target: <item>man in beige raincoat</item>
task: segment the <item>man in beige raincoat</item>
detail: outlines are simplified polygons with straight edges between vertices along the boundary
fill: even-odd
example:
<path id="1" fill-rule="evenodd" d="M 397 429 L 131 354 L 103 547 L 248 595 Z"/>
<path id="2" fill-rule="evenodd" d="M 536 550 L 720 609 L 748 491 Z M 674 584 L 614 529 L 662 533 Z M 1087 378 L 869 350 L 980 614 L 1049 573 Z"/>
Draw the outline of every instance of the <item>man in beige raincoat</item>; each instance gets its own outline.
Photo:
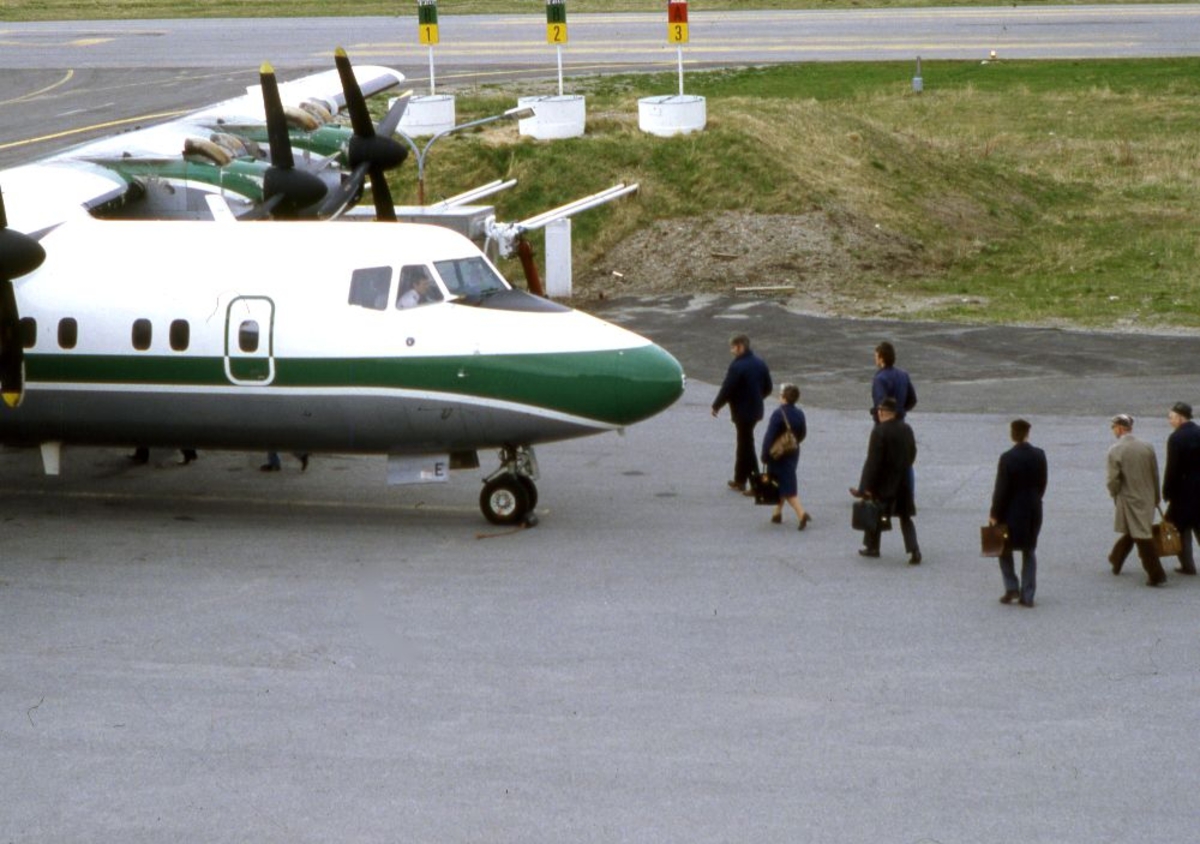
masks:
<path id="1" fill-rule="evenodd" d="M 1119 574 L 1123 564 L 1132 547 L 1136 545 L 1142 565 L 1148 576 L 1147 585 L 1159 586 L 1166 581 L 1165 573 L 1153 547 L 1152 528 L 1160 491 L 1158 463 L 1153 447 L 1132 435 L 1134 419 L 1126 414 L 1119 414 L 1111 419 L 1111 429 L 1117 441 L 1107 452 L 1107 488 L 1115 503 L 1114 530 L 1121 534 L 1108 557 L 1114 574 Z"/>

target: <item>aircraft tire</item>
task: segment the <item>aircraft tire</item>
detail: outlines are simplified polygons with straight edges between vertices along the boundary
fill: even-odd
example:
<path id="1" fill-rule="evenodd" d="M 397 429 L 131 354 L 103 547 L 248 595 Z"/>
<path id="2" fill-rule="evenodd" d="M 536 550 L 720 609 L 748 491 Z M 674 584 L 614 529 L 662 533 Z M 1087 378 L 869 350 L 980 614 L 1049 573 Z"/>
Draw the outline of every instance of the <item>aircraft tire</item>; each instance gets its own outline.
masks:
<path id="1" fill-rule="evenodd" d="M 521 523 L 531 509 L 527 489 L 518 476 L 506 474 L 496 478 L 485 484 L 480 497 L 480 506 L 484 516 L 489 522 L 499 525 L 512 525 Z"/>
<path id="2" fill-rule="evenodd" d="M 528 500 L 528 505 L 527 512 L 531 512 L 536 509 L 538 502 L 538 491 L 535 483 L 529 476 L 522 475 L 515 476 L 525 489 Z"/>

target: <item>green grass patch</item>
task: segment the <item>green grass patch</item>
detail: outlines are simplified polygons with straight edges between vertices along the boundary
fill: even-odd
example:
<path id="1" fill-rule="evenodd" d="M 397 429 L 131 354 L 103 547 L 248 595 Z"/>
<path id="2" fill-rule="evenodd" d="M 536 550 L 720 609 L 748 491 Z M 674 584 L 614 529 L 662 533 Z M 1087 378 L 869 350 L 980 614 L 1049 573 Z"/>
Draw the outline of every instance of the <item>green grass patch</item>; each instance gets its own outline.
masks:
<path id="1" fill-rule="evenodd" d="M 433 200 L 497 178 L 517 177 L 520 184 L 497 199 L 505 219 L 520 219 L 622 181 L 641 183 L 640 197 L 578 215 L 574 220 L 575 266 L 586 267 L 624 238 L 657 220 L 734 211 L 789 215 L 818 210 L 872 223 L 921 257 L 900 278 L 877 262 L 841 281 L 848 294 L 863 297 L 896 284 L 927 305 L 908 315 L 919 317 L 1037 323 L 1068 322 L 1090 326 L 1200 326 L 1200 292 L 1194 224 L 1200 208 L 1200 59 L 1075 62 L 925 62 L 923 94 L 912 93 L 910 63 L 819 64 L 688 74 L 687 90 L 707 98 L 708 126 L 704 132 L 668 139 L 646 135 L 637 128 L 637 98 L 673 90 L 674 75 L 609 77 L 575 82 L 574 91 L 587 96 L 588 130 L 584 138 L 548 142 L 519 139 L 511 124 L 444 138 L 431 150 L 426 166 L 427 195 Z M 514 104 L 509 89 L 467 91 L 458 98 L 459 120 L 496 113 Z M 413 200 L 413 174 L 401 171 L 392 180 L 398 195 Z"/>

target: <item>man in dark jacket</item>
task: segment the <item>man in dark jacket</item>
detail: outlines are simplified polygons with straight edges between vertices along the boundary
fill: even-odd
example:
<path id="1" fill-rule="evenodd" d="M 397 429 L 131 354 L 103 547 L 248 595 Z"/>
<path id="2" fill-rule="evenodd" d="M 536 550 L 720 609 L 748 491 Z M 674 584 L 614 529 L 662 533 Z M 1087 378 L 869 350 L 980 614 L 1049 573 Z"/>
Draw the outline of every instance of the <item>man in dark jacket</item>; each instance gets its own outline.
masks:
<path id="1" fill-rule="evenodd" d="M 917 403 L 917 394 L 910 377 L 906 371 L 895 366 L 896 353 L 892 343 L 883 341 L 875 349 L 876 372 L 872 380 L 872 417 L 878 422 L 878 408 L 884 399 L 891 398 L 896 401 L 896 417 L 903 421 L 907 413 L 913 409 Z"/>
<path id="2" fill-rule="evenodd" d="M 739 333 L 730 340 L 730 350 L 734 357 L 728 368 L 724 381 L 712 405 L 712 416 L 717 417 L 722 406 L 729 404 L 731 418 L 736 430 L 736 450 L 734 476 L 727 484 L 730 488 L 752 494 L 745 486 L 758 471 L 754 432 L 757 423 L 764 416 L 764 399 L 773 393 L 773 385 L 767 364 L 752 352 L 748 336 Z"/>
<path id="3" fill-rule="evenodd" d="M 1170 503 L 1165 517 L 1180 530 L 1182 544 L 1177 572 L 1189 575 L 1196 575 L 1192 543 L 1193 532 L 1200 540 L 1200 428 L 1192 419 L 1192 407 L 1187 403 L 1177 402 L 1167 416 L 1173 431 L 1167 442 L 1166 464 L 1163 481 L 1163 499 Z"/>
<path id="4" fill-rule="evenodd" d="M 898 418 L 896 399 L 886 398 L 878 407 L 878 423 L 872 430 L 869 441 L 867 457 L 863 467 L 859 487 L 850 491 L 858 497 L 877 499 L 886 515 L 899 517 L 906 553 L 910 554 L 909 564 L 914 565 L 920 564 L 922 558 L 912 517 L 916 514 L 911 471 L 917 451 L 914 435 L 910 425 Z M 858 551 L 862 556 L 879 557 L 880 531 L 864 531 L 864 547 Z"/>
<path id="5" fill-rule="evenodd" d="M 1016 444 L 1000 456 L 994 489 L 989 521 L 991 525 L 1004 524 L 1008 530 L 1008 538 L 998 559 L 1006 591 L 1000 599 L 1000 603 L 1009 604 L 1018 599 L 1022 606 L 1033 608 L 1036 585 L 1036 545 L 1042 522 L 1042 501 L 1048 481 L 1048 464 L 1044 451 L 1027 442 L 1031 424 L 1024 419 L 1016 419 L 1010 425 L 1011 440 Z M 1022 551 L 1022 569 L 1020 581 L 1015 574 L 1014 550 Z"/>

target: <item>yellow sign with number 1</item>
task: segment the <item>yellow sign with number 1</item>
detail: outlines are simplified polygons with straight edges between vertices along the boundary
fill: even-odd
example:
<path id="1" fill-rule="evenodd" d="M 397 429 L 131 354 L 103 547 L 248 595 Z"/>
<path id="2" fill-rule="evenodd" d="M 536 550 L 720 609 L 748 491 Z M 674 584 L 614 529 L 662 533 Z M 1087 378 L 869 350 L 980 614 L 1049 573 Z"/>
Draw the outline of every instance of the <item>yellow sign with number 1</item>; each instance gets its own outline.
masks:
<path id="1" fill-rule="evenodd" d="M 418 7 L 419 44 L 428 46 L 437 45 L 439 41 L 437 6 L 436 0 L 419 0 Z"/>

